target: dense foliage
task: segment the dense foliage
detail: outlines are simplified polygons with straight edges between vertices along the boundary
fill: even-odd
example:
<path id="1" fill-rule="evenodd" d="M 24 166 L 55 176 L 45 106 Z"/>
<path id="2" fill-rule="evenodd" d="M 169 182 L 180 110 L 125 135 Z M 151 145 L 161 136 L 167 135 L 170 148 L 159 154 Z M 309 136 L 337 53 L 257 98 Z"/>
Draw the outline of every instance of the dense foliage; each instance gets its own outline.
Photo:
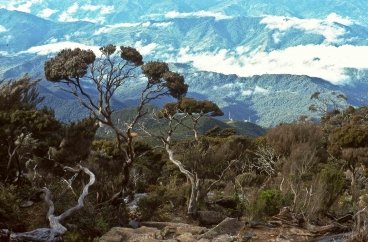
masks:
<path id="1" fill-rule="evenodd" d="M 195 176 L 196 210 L 201 211 L 212 209 L 215 201 L 227 201 L 227 207 L 222 212 L 229 216 L 262 221 L 276 214 L 283 206 L 288 206 L 296 213 L 301 214 L 306 221 L 324 223 L 327 214 L 339 215 L 351 212 L 356 213 L 367 207 L 367 187 L 368 107 L 339 107 L 325 112 L 318 123 L 305 116 L 291 123 L 282 123 L 271 128 L 262 136 L 256 137 L 239 134 L 236 122 L 230 120 L 226 123 L 219 121 L 213 122 L 206 115 L 222 115 L 222 111 L 213 102 L 182 98 L 180 87 L 177 92 L 169 93 L 180 98 L 178 102 L 168 103 L 162 110 L 146 105 L 143 111 L 161 112 L 156 119 L 147 115 L 142 121 L 150 134 L 172 132 L 167 128 L 174 119 L 164 121 L 158 120 L 174 115 L 178 115 L 173 125 L 181 124 L 181 128 L 175 129 L 174 141 L 170 145 L 170 149 L 186 171 Z M 62 168 L 79 164 L 89 168 L 96 176 L 96 182 L 91 188 L 83 209 L 64 221 L 69 227 L 64 237 L 65 241 L 93 241 L 115 226 L 126 226 L 133 220 L 171 221 L 176 217 L 182 217 L 183 221 L 188 221 L 186 208 L 191 198 L 192 185 L 188 181 L 188 176 L 171 161 L 170 153 L 163 149 L 153 149 L 152 145 L 158 145 L 157 141 L 147 139 L 142 130 L 134 129 L 131 134 L 135 137 L 132 143 L 136 159 L 130 170 L 130 192 L 112 202 L 110 198 L 119 192 L 122 178 L 127 175 L 121 165 L 124 159 L 124 149 L 120 149 L 119 145 L 126 147 L 127 143 L 120 144 L 113 136 L 106 140 L 107 129 L 101 128 L 98 135 L 96 118 L 89 118 L 65 124 L 55 119 L 53 109 L 37 107 L 41 99 L 36 88 L 38 80 L 33 81 L 26 75 L 16 80 L 2 80 L 0 88 L 0 167 L 0 227 L 20 232 L 48 226 L 44 218 L 47 211 L 42 201 L 42 187 L 46 186 L 53 191 L 56 212 L 60 214 L 75 203 L 79 193 L 88 179 L 81 174 L 73 175 Z M 132 118 L 138 108 L 133 108 L 111 118 L 112 122 L 123 123 Z M 138 208 L 133 212 L 125 205 L 139 193 L 146 194 L 138 202 Z M 153 84 L 160 80 L 160 76 L 149 68 L 148 78 Z M 207 122 L 196 126 L 200 116 Z M 179 80 L 179 86 L 184 87 L 180 76 L 176 76 Z M 165 69 L 165 64 L 151 63 Z M 193 133 L 193 129 L 199 130 L 197 138 Z M 186 119 L 179 120 L 186 115 Z"/>

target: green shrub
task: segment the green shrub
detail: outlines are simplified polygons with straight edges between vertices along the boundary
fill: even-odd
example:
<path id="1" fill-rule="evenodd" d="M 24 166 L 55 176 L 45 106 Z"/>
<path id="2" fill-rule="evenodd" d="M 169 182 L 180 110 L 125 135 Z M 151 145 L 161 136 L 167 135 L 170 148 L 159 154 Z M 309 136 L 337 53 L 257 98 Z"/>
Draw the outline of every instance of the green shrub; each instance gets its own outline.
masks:
<path id="1" fill-rule="evenodd" d="M 187 201 L 189 192 L 190 192 L 190 188 L 189 184 L 175 185 L 170 184 L 167 186 L 151 186 L 150 189 L 151 192 L 145 197 L 140 198 L 136 205 L 138 205 L 137 212 L 140 213 L 142 220 L 149 220 L 152 216 L 157 215 L 156 218 L 165 218 L 160 212 L 166 212 L 173 208 L 172 207 L 177 208 L 183 206 L 185 206 Z M 160 208 L 166 208 L 161 210 Z M 167 208 L 171 207 L 170 209 Z M 169 206 L 166 205 L 169 204 Z"/>
<path id="2" fill-rule="evenodd" d="M 20 212 L 18 205 L 18 198 L 16 194 L 16 190 L 15 186 L 10 186 L 9 188 L 5 188 L 0 185 L 0 228 L 6 228 L 11 224 L 15 222 L 19 222 L 18 219 Z"/>
<path id="3" fill-rule="evenodd" d="M 138 202 L 137 203 L 138 206 L 137 211 L 140 213 L 142 220 L 149 220 L 153 215 L 156 211 L 159 206 L 163 203 L 162 198 L 156 194 L 152 195 L 140 198 Z"/>
<path id="4" fill-rule="evenodd" d="M 278 214 L 281 208 L 285 206 L 290 206 L 292 203 L 293 199 L 293 195 L 288 193 L 286 194 L 278 190 L 264 190 L 258 197 L 256 201 L 250 202 L 247 209 L 248 215 L 249 215 L 256 219 L 264 219 L 268 216 L 272 216 Z"/>

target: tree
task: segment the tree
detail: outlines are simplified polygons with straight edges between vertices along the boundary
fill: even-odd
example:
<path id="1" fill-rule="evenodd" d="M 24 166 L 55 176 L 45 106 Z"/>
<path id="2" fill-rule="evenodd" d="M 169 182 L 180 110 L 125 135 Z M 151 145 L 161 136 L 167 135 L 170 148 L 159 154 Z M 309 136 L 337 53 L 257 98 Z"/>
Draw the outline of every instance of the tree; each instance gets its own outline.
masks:
<path id="1" fill-rule="evenodd" d="M 55 144 L 55 139 L 52 138 L 54 132 L 58 131 L 61 127 L 61 123 L 55 118 L 53 110 L 47 108 L 37 109 L 37 105 L 44 99 L 39 96 L 36 86 L 40 80 L 31 81 L 27 74 L 16 80 L 0 80 L 0 95 L 0 152 L 1 156 L 0 161 L 0 180 L 10 183 L 16 179 L 19 187 L 26 161 L 32 159 L 36 156 L 42 156 L 39 152 L 41 146 Z"/>
<path id="2" fill-rule="evenodd" d="M 84 199 L 88 194 L 88 190 L 91 185 L 95 182 L 95 175 L 87 168 L 81 166 L 77 169 L 75 169 L 68 167 L 63 168 L 76 174 L 75 176 L 82 172 L 86 173 L 90 178 L 89 182 L 84 186 L 81 194 L 78 199 L 78 204 L 61 214 L 57 216 L 54 215 L 55 207 L 53 202 L 51 199 L 51 193 L 49 189 L 43 188 L 45 195 L 45 200 L 49 207 L 49 209 L 46 217 L 49 221 L 51 228 L 40 228 L 29 232 L 19 233 L 14 233 L 6 229 L 0 229 L 0 238 L 6 238 L 10 241 L 29 242 L 54 242 L 63 241 L 62 236 L 67 230 L 60 222 L 69 216 L 74 212 L 80 209 L 84 206 Z M 68 184 L 68 188 L 70 188 L 72 184 L 72 179 Z"/>
<path id="3" fill-rule="evenodd" d="M 121 190 L 115 195 L 111 201 L 121 197 L 127 193 L 130 181 L 130 171 L 133 163 L 137 158 L 134 148 L 133 141 L 134 135 L 132 131 L 135 126 L 138 122 L 147 112 L 143 111 L 144 105 L 161 96 L 168 95 L 180 99 L 186 95 L 188 85 L 184 83 L 184 78 L 177 73 L 170 71 L 166 63 L 158 61 L 151 61 L 144 64 L 141 54 L 134 48 L 130 47 L 121 46 L 118 52 L 116 46 L 110 44 L 100 48 L 101 55 L 97 59 L 95 54 L 90 50 L 82 50 L 78 48 L 73 50 L 69 49 L 62 50 L 55 57 L 45 62 L 44 69 L 46 79 L 51 82 L 60 83 L 60 88 L 65 91 L 74 95 L 84 107 L 88 109 L 93 117 L 97 119 L 100 123 L 108 126 L 112 128 L 118 141 L 118 146 L 123 154 L 123 161 L 122 168 L 124 177 L 121 183 Z M 147 78 L 145 86 L 140 94 L 140 102 L 137 108 L 136 113 L 131 122 L 127 124 L 124 130 L 118 128 L 116 124 L 113 122 L 112 115 L 114 111 L 111 106 L 111 100 L 118 88 L 124 87 L 125 81 L 143 77 Z M 89 81 L 93 83 L 98 94 L 97 98 L 90 94 L 85 86 Z"/>
<path id="4" fill-rule="evenodd" d="M 197 129 L 197 125 L 200 119 L 205 116 L 220 116 L 224 114 L 215 103 L 207 100 L 201 101 L 190 98 L 183 98 L 175 102 L 168 103 L 154 116 L 161 128 L 161 132 L 159 134 L 155 134 L 148 131 L 142 126 L 141 128 L 148 134 L 155 137 L 162 142 L 162 147 L 167 153 L 171 162 L 179 168 L 180 172 L 184 174 L 190 182 L 191 188 L 191 192 L 188 204 L 188 214 L 195 218 L 197 213 L 197 205 L 201 197 L 202 180 L 199 176 L 198 171 L 195 169 L 191 171 L 190 168 L 186 167 L 184 163 L 178 159 L 173 148 L 173 136 L 176 130 L 181 126 L 183 126 L 193 131 L 193 139 L 189 148 L 195 150 L 200 150 L 200 156 L 204 155 L 210 149 L 202 147 L 203 143 L 199 140 Z M 217 181 L 221 180 L 225 172 L 235 161 L 229 161 L 228 166 L 222 170 L 222 172 Z M 167 122 L 160 122 L 160 119 L 163 119 Z M 188 118 L 190 122 L 188 123 Z"/>
<path id="5" fill-rule="evenodd" d="M 331 92 L 330 94 L 321 94 L 320 92 L 316 92 L 311 95 L 310 99 L 317 100 L 318 102 L 317 104 L 313 104 L 308 107 L 309 111 L 313 112 L 317 112 L 324 116 L 338 114 L 346 105 L 347 97 L 343 94 L 339 94 L 335 92 Z"/>

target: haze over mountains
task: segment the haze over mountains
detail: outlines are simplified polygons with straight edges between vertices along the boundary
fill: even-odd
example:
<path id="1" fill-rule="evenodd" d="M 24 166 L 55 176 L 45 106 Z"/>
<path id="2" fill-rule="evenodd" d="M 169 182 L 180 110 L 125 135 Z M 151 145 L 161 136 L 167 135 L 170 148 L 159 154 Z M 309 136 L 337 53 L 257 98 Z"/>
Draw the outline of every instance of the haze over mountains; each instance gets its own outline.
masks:
<path id="1" fill-rule="evenodd" d="M 32 77 L 43 77 L 43 62 L 64 48 L 92 48 L 98 55 L 98 48 L 109 43 L 136 47 L 142 54 L 145 61 L 157 59 L 168 62 L 185 77 L 190 86 L 188 96 L 215 101 L 226 113 L 230 112 L 233 119 L 247 119 L 265 126 L 274 125 L 284 121 L 292 121 L 302 114 L 312 115 L 307 110 L 312 101 L 308 98 L 316 91 L 324 93 L 335 91 L 345 93 L 350 104 L 358 106 L 367 94 L 368 42 L 368 6 L 364 0 L 341 1 L 299 0 L 280 0 L 274 1 L 262 0 L 206 1 L 184 0 L 140 1 L 136 0 L 116 1 L 60 1 L 42 0 L 20 1 L 0 1 L 0 74 L 7 78 L 14 78 L 28 71 Z M 69 109 L 76 105 L 76 101 L 61 92 L 50 83 L 43 81 L 39 90 L 46 96 L 45 104 L 55 108 L 57 116 L 64 120 L 76 119 L 86 114 L 82 108 Z M 132 80 L 116 97 L 115 104 L 117 108 L 135 105 L 141 82 Z M 159 100 L 155 105 L 160 105 L 168 100 Z"/>

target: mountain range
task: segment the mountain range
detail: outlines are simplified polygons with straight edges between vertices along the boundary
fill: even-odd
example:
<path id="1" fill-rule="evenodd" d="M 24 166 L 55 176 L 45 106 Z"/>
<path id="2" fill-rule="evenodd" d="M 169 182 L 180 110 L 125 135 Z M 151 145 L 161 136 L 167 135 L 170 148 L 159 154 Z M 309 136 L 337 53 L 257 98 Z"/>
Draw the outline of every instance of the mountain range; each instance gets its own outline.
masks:
<path id="1" fill-rule="evenodd" d="M 344 94 L 348 99 L 346 104 L 357 106 L 364 104 L 367 92 L 368 62 L 368 23 L 367 19 L 368 5 L 362 0 L 323 0 L 279 0 L 275 1 L 259 0 L 207 1 L 184 0 L 140 1 L 136 0 L 114 1 L 81 0 L 77 2 L 68 0 L 60 1 L 42 0 L 20 1 L 0 1 L 0 75 L 5 78 L 16 78 L 27 72 L 33 78 L 43 78 L 43 63 L 62 49 L 77 47 L 91 49 L 98 54 L 98 48 L 109 43 L 135 47 L 143 54 L 144 61 L 161 60 L 170 63 L 171 68 L 181 73 L 189 84 L 188 97 L 212 100 L 220 106 L 226 115 L 222 119 L 234 119 L 251 121 L 266 127 L 295 120 L 301 115 L 319 116 L 307 110 L 314 101 L 309 98 L 315 91 L 324 94 L 335 92 Z M 43 80 L 39 87 L 40 93 L 46 97 L 43 103 L 55 109 L 57 117 L 65 121 L 75 120 L 88 114 L 73 97 L 62 92 L 52 84 Z M 137 102 L 141 83 L 129 82 L 115 95 L 114 104 L 116 109 L 134 106 Z M 171 99 L 162 99 L 153 103 L 159 107 Z"/>

